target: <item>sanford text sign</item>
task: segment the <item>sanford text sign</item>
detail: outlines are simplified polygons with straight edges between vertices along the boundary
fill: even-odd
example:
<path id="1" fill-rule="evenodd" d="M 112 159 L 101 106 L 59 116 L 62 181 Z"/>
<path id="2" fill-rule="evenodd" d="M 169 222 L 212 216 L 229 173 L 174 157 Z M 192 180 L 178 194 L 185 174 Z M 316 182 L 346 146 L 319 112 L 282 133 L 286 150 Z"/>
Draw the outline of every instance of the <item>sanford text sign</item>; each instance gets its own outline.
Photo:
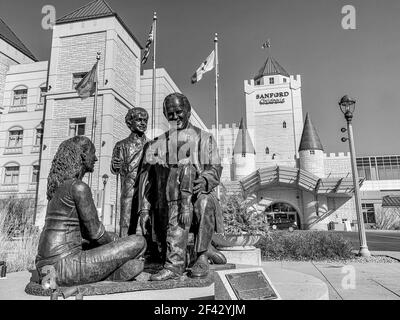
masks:
<path id="1" fill-rule="evenodd" d="M 289 92 L 285 91 L 283 92 L 268 93 L 262 94 L 256 94 L 256 99 L 259 100 L 259 104 L 261 105 L 268 104 L 273 104 L 284 103 L 285 101 L 285 97 L 287 97 L 289 96 Z"/>

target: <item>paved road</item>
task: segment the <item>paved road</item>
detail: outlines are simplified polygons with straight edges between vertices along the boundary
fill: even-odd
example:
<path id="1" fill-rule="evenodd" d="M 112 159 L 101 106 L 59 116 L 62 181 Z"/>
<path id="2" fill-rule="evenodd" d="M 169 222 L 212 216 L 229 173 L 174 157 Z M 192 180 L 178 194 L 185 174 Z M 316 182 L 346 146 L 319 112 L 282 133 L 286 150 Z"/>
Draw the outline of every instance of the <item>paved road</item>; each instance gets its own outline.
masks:
<path id="1" fill-rule="evenodd" d="M 367 231 L 366 234 L 367 240 L 367 244 L 370 251 L 400 251 L 400 232 L 380 231 Z M 351 241 L 355 249 L 359 248 L 359 239 L 358 234 L 359 233 L 355 232 L 329 231 L 332 232 L 339 233 L 343 235 L 347 239 Z"/>

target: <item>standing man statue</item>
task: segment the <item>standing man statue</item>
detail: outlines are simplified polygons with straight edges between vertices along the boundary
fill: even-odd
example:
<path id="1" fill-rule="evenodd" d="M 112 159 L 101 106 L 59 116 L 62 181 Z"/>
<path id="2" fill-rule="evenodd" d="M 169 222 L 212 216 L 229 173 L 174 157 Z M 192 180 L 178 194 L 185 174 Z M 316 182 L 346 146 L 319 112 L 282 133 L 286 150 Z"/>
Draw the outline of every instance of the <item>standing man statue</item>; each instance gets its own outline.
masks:
<path id="1" fill-rule="evenodd" d="M 117 142 L 113 150 L 111 165 L 111 172 L 116 175 L 120 174 L 121 178 L 120 214 L 120 237 L 124 237 L 130 234 L 135 234 L 136 228 L 129 229 L 129 226 L 136 226 L 135 222 L 130 223 L 131 218 L 132 206 L 138 202 L 133 199 L 135 191 L 135 184 L 139 163 L 142 157 L 143 148 L 147 140 L 145 134 L 149 117 L 147 111 L 142 108 L 138 107 L 129 110 L 125 117 L 125 121 L 131 133 L 127 138 Z M 133 216 L 132 219 L 138 218 Z"/>
<path id="2" fill-rule="evenodd" d="M 200 278 L 208 275 L 209 269 L 208 259 L 222 263 L 226 263 L 225 257 L 210 245 L 214 232 L 223 232 L 223 218 L 221 209 L 214 190 L 220 182 L 220 177 L 222 170 L 216 144 L 211 134 L 189 123 L 191 108 L 189 101 L 182 93 L 172 93 L 165 98 L 163 105 L 163 113 L 169 122 L 170 130 L 145 145 L 138 188 L 138 208 L 140 216 L 140 225 L 143 235 L 147 233 L 146 225 L 149 220 L 150 210 L 153 215 L 154 229 L 166 252 L 165 262 L 162 270 L 151 276 L 150 280 L 158 281 L 178 278 L 183 274 L 188 264 L 187 257 L 187 249 L 189 230 L 193 229 L 195 237 L 195 261 L 189 274 L 190 277 Z"/>

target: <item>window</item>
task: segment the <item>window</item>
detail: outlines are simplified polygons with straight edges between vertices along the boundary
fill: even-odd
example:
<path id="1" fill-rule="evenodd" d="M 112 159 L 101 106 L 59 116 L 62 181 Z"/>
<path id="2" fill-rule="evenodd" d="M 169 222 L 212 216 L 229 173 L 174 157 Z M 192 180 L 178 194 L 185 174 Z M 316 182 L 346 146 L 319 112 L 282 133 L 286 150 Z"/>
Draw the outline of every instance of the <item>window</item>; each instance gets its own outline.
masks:
<path id="1" fill-rule="evenodd" d="M 77 118 L 75 119 L 70 119 L 69 134 L 69 136 L 84 135 L 85 133 L 86 118 Z"/>
<path id="2" fill-rule="evenodd" d="M 284 129 L 285 128 L 287 127 L 287 126 L 286 122 L 284 121 L 282 125 Z"/>
<path id="3" fill-rule="evenodd" d="M 271 152 L 270 151 L 268 147 L 266 147 L 265 152 L 267 155 Z"/>
<path id="4" fill-rule="evenodd" d="M 357 169 L 360 177 L 363 177 L 367 180 L 392 180 L 400 178 L 400 156 L 386 156 L 382 157 L 370 157 L 358 158 L 356 159 L 357 165 Z"/>
<path id="5" fill-rule="evenodd" d="M 9 132 L 9 138 L 7 147 L 14 148 L 22 147 L 23 137 L 23 130 L 21 129 L 11 129 Z"/>
<path id="6" fill-rule="evenodd" d="M 18 90 L 14 90 L 13 102 L 13 106 L 25 106 L 27 103 L 27 89 L 16 89 Z"/>
<path id="7" fill-rule="evenodd" d="M 283 78 L 283 82 L 286 83 L 287 81 L 287 79 L 285 78 Z"/>
<path id="8" fill-rule="evenodd" d="M 42 128 L 38 128 L 36 129 L 35 138 L 34 145 L 37 146 L 41 145 L 40 144 L 43 133 L 43 129 Z"/>
<path id="9" fill-rule="evenodd" d="M 363 215 L 364 223 L 376 223 L 375 217 L 375 213 L 374 204 L 372 203 L 362 203 L 362 211 Z"/>
<path id="10" fill-rule="evenodd" d="M 19 166 L 17 165 L 9 165 L 5 167 L 5 169 L 4 184 L 9 185 L 16 185 L 18 184 L 19 174 Z"/>
<path id="11" fill-rule="evenodd" d="M 313 155 L 315 154 L 315 150 L 310 150 L 310 154 Z"/>
<path id="12" fill-rule="evenodd" d="M 37 184 L 39 181 L 39 165 L 33 165 L 32 174 L 32 178 L 31 183 L 33 183 Z"/>
<path id="13" fill-rule="evenodd" d="M 79 83 L 85 76 L 88 72 L 81 72 L 77 73 L 73 73 L 72 88 L 73 89 L 75 90 L 76 85 L 79 84 Z"/>
<path id="14" fill-rule="evenodd" d="M 45 87 L 40 87 L 40 93 L 39 104 L 43 105 L 44 103 L 44 97 L 45 99 L 44 95 L 47 91 L 47 88 Z"/>
<path id="15" fill-rule="evenodd" d="M 275 78 L 271 77 L 269 79 L 269 84 L 274 84 L 274 79 Z"/>

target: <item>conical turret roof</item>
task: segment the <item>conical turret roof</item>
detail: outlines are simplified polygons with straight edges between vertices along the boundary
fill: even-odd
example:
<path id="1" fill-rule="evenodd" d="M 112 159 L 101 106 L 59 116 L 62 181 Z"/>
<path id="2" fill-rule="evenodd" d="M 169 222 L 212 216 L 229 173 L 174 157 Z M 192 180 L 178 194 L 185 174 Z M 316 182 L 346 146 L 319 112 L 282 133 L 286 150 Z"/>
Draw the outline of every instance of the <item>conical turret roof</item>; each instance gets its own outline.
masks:
<path id="1" fill-rule="evenodd" d="M 319 137 L 316 130 L 311 121 L 311 119 L 308 113 L 307 112 L 306 117 L 304 124 L 301 140 L 300 144 L 299 151 L 308 150 L 322 150 L 323 152 L 323 147 Z"/>
<path id="2" fill-rule="evenodd" d="M 256 154 L 255 149 L 250 136 L 242 118 L 239 127 L 239 131 L 236 140 L 235 145 L 233 150 L 233 154 L 241 154 L 245 153 Z"/>
<path id="3" fill-rule="evenodd" d="M 288 77 L 290 77 L 289 73 L 271 56 L 268 56 L 267 59 L 263 65 L 260 69 L 258 73 L 254 78 L 254 80 L 258 80 L 260 78 L 264 76 L 275 75 L 282 75 Z"/>

